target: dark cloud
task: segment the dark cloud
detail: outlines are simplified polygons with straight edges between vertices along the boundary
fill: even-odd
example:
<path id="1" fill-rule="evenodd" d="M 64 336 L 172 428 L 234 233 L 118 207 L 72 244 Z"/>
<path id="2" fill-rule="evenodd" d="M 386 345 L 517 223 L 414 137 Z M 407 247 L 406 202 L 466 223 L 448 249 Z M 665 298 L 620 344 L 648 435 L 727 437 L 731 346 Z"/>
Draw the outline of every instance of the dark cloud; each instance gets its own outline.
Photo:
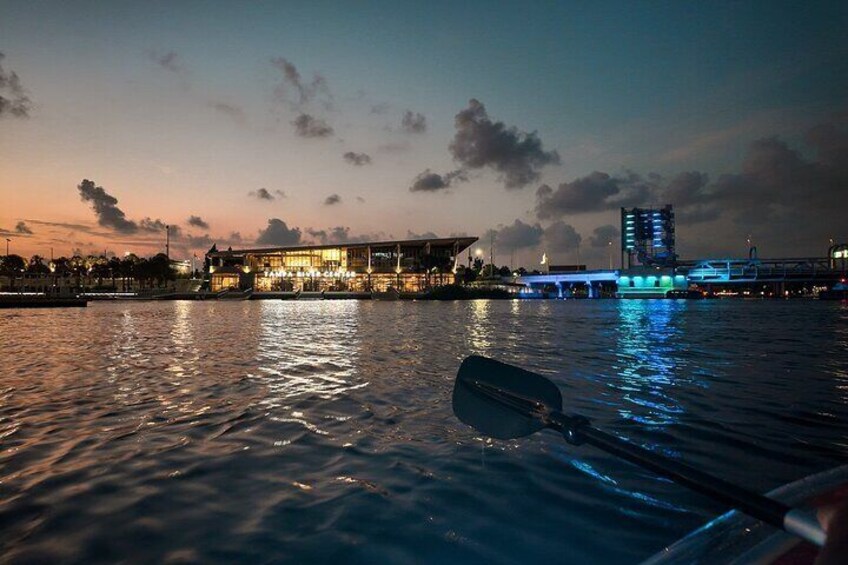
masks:
<path id="1" fill-rule="evenodd" d="M 419 234 L 412 231 L 408 229 L 406 236 L 407 239 L 437 239 L 440 237 L 433 232 L 429 231 L 424 232 Z"/>
<path id="2" fill-rule="evenodd" d="M 334 193 L 326 197 L 324 201 L 324 205 L 330 206 L 341 203 L 342 199 L 339 195 Z"/>
<path id="3" fill-rule="evenodd" d="M 343 226 L 337 226 L 325 229 L 306 228 L 305 232 L 315 243 L 323 245 L 330 245 L 348 243 L 360 243 L 385 239 L 385 235 L 381 232 L 371 234 L 351 235 L 349 227 Z"/>
<path id="4" fill-rule="evenodd" d="M 138 222 L 138 226 L 141 230 L 153 233 L 160 232 L 164 232 L 168 226 L 166 223 L 159 219 L 154 219 L 146 217 Z M 171 231 L 173 235 L 179 230 L 178 226 L 171 226 Z"/>
<path id="5" fill-rule="evenodd" d="M 469 103 L 469 107 L 459 112 L 455 118 L 456 135 L 450 145 L 450 150 L 454 158 L 465 167 L 471 169 L 478 169 L 489 167 L 500 173 L 500 179 L 508 189 L 521 188 L 539 179 L 541 169 L 546 165 L 559 163 L 559 156 L 556 151 L 545 151 L 540 140 L 535 132 L 525 133 L 518 130 L 514 127 L 508 127 L 502 122 L 493 122 L 489 117 L 483 104 L 473 98 Z"/>
<path id="6" fill-rule="evenodd" d="M 138 225 L 134 222 L 126 218 L 125 214 L 121 209 L 117 207 L 118 200 L 107 193 L 102 187 L 96 186 L 94 182 L 85 178 L 77 187 L 79 191 L 81 199 L 85 202 L 90 203 L 97 217 L 99 225 L 113 229 L 121 233 L 128 234 L 134 233 L 138 231 Z"/>
<path id="7" fill-rule="evenodd" d="M 371 158 L 368 154 L 351 152 L 344 153 L 343 158 L 346 162 L 356 166 L 363 166 L 369 164 L 372 162 Z"/>
<path id="8" fill-rule="evenodd" d="M 209 229 L 209 224 L 200 217 L 195 215 L 191 215 L 186 222 L 191 226 L 198 227 L 204 229 Z"/>
<path id="9" fill-rule="evenodd" d="M 24 221 L 18 221 L 15 227 L 15 233 L 22 235 L 32 235 L 33 231 L 28 227 Z"/>
<path id="10" fill-rule="evenodd" d="M 623 177 L 613 177 L 606 173 L 596 171 L 591 174 L 568 183 L 563 183 L 555 190 L 547 185 L 540 186 L 536 194 L 537 199 L 536 210 L 537 217 L 542 220 L 560 218 L 568 214 L 602 211 L 618 207 L 639 205 L 649 200 L 655 189 L 655 181 L 647 181 L 632 172 Z"/>
<path id="11" fill-rule="evenodd" d="M 180 240 L 188 249 L 207 249 L 211 247 L 214 241 L 208 234 L 198 235 L 187 234 L 185 237 Z"/>
<path id="12" fill-rule="evenodd" d="M 517 219 L 510 225 L 504 226 L 500 226 L 495 230 L 489 230 L 484 236 L 483 241 L 491 241 L 492 236 L 494 236 L 494 244 L 498 250 L 511 251 L 532 248 L 538 246 L 541 241 L 544 231 L 538 223 L 531 225 Z"/>
<path id="13" fill-rule="evenodd" d="M 304 81 L 294 64 L 282 57 L 271 58 L 271 64 L 283 73 L 282 82 L 275 88 L 275 93 L 279 99 L 289 104 L 293 110 L 299 111 L 315 102 L 328 109 L 332 106 L 332 95 L 324 77 L 316 73 L 310 81 Z"/>
<path id="14" fill-rule="evenodd" d="M 592 235 L 589 239 L 589 246 L 597 248 L 607 247 L 611 241 L 615 245 L 618 241 L 621 234 L 619 229 L 613 225 L 607 224 L 594 229 Z"/>
<path id="15" fill-rule="evenodd" d="M 366 201 L 363 197 L 359 196 L 357 196 L 356 199 L 357 202 L 361 203 L 365 203 Z"/>
<path id="16" fill-rule="evenodd" d="M 558 251 L 569 250 L 577 247 L 581 243 L 582 238 L 572 225 L 568 224 L 561 220 L 558 220 L 547 227 L 544 231 L 544 238 L 548 246 L 548 250 L 553 252 Z"/>
<path id="17" fill-rule="evenodd" d="M 466 172 L 461 169 L 449 172 L 443 175 L 431 172 L 430 168 L 417 175 L 409 189 L 410 192 L 435 192 L 447 189 L 455 182 L 463 182 L 468 180 Z"/>
<path id="18" fill-rule="evenodd" d="M 185 72 L 185 68 L 179 56 L 176 52 L 172 51 L 165 53 L 161 53 L 154 51 L 149 53 L 150 59 L 162 68 L 171 72 L 180 73 Z"/>
<path id="19" fill-rule="evenodd" d="M 323 120 L 304 113 L 299 115 L 295 120 L 291 122 L 295 127 L 296 134 L 301 137 L 312 138 L 321 138 L 331 136 L 334 130 Z"/>
<path id="20" fill-rule="evenodd" d="M 246 114 L 242 108 L 233 104 L 217 101 L 209 102 L 209 106 L 218 112 L 228 117 L 239 124 L 244 124 L 246 121 Z"/>
<path id="21" fill-rule="evenodd" d="M 18 118 L 24 118 L 29 117 L 29 113 L 31 106 L 31 102 L 24 89 L 21 84 L 19 76 L 13 71 L 6 71 L 1 64 L 6 55 L 0 52 L 0 118 L 7 116 Z"/>
<path id="22" fill-rule="evenodd" d="M 268 225 L 265 229 L 260 231 L 259 235 L 256 240 L 256 243 L 262 245 L 278 245 L 282 246 L 295 245 L 301 242 L 302 233 L 299 228 L 293 228 L 289 229 L 285 222 L 279 219 L 268 219 Z"/>
<path id="23" fill-rule="evenodd" d="M 402 117 L 401 126 L 404 132 L 418 134 L 426 132 L 427 126 L 426 118 L 423 114 L 416 112 L 415 113 L 410 110 L 407 110 Z"/>
<path id="24" fill-rule="evenodd" d="M 248 196 L 256 198 L 260 200 L 271 201 L 275 200 L 276 197 L 285 198 L 286 194 L 280 190 L 275 190 L 273 193 L 265 188 L 261 188 L 257 190 L 249 192 Z"/>

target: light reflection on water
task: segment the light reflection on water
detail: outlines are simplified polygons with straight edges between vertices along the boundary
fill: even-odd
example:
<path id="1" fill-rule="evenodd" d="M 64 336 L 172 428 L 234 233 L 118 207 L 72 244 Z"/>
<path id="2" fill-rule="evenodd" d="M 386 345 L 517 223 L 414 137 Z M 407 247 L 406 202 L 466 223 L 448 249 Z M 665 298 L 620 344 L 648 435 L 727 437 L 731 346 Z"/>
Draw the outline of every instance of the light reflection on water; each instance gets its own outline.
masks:
<path id="1" fill-rule="evenodd" d="M 848 308 L 835 304 L 805 302 L 635 301 L 477 301 L 442 303 L 327 301 L 96 303 L 83 311 L 0 312 L 4 372 L 0 380 L 0 547 L 7 561 L 134 561 L 431 562 L 513 563 L 535 561 L 634 562 L 719 512 L 722 508 L 592 449 L 569 446 L 550 433 L 512 442 L 485 441 L 453 418 L 449 401 L 454 376 L 461 359 L 472 352 L 492 356 L 547 374 L 561 386 L 567 410 L 585 414 L 603 428 L 762 491 L 833 465 L 848 454 Z"/>

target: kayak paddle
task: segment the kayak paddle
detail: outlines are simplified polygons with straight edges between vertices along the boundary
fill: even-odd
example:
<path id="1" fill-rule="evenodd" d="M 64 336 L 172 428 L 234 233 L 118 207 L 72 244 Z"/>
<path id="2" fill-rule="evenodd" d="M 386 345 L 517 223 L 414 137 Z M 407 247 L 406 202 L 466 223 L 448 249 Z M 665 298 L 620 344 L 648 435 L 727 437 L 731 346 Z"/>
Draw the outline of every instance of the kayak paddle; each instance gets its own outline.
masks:
<path id="1" fill-rule="evenodd" d="M 826 535 L 816 519 L 807 513 L 703 472 L 693 467 L 655 453 L 593 427 L 587 418 L 576 415 L 567 415 L 562 412 L 562 396 L 557 386 L 545 377 L 529 371 L 480 356 L 470 356 L 463 361 L 458 372 L 453 393 L 453 410 L 458 419 L 485 435 L 498 439 L 512 439 L 526 436 L 546 428 L 560 432 L 569 443 L 576 445 L 587 443 L 741 511 L 748 515 L 798 536 L 818 546 L 824 546 Z"/>

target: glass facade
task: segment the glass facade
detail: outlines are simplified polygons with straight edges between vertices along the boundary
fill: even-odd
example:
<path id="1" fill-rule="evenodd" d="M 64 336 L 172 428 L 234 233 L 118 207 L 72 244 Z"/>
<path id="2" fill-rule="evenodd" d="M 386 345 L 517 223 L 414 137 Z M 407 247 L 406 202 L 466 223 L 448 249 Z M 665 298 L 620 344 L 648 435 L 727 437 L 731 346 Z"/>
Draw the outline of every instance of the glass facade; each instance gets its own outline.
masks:
<path id="1" fill-rule="evenodd" d="M 473 237 L 366 243 L 333 246 L 291 247 L 219 251 L 211 251 L 207 256 L 211 290 L 216 292 L 233 286 L 233 275 L 239 279 L 238 287 L 244 289 L 251 288 L 256 292 L 392 292 L 422 292 L 434 286 L 452 283 L 461 253 L 478 239 Z M 241 274 L 231 274 L 240 270 Z"/>

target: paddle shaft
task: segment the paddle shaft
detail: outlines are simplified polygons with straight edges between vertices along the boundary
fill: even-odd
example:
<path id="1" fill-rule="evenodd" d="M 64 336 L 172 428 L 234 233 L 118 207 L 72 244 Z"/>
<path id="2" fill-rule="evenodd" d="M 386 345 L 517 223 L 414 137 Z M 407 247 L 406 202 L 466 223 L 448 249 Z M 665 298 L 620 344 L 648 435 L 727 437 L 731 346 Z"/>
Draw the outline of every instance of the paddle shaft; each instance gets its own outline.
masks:
<path id="1" fill-rule="evenodd" d="M 817 522 L 813 523 L 805 514 L 778 501 L 750 491 L 685 464 L 665 457 L 592 427 L 587 419 L 579 416 L 567 416 L 560 412 L 552 412 L 547 415 L 548 426 L 562 433 L 569 442 L 576 445 L 587 443 L 606 452 L 619 457 L 732 507 L 736 508 L 748 515 L 799 536 L 819 546 L 823 545 L 824 534 Z"/>

